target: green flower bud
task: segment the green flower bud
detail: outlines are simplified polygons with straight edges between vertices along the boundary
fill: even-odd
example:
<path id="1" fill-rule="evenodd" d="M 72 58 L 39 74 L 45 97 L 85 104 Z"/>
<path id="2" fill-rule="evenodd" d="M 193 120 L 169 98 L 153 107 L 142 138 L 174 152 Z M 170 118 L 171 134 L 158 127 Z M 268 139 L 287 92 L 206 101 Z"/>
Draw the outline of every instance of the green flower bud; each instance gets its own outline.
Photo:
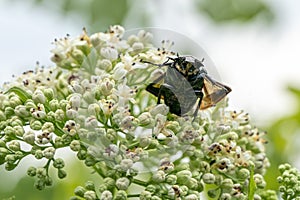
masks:
<path id="1" fill-rule="evenodd" d="M 186 182 L 186 186 L 191 189 L 194 190 L 196 190 L 198 187 L 198 182 L 195 178 L 191 178 Z"/>
<path id="2" fill-rule="evenodd" d="M 112 200 L 113 198 L 113 196 L 111 192 L 107 190 L 103 192 L 102 192 L 100 196 L 100 200 Z"/>
<path id="3" fill-rule="evenodd" d="M 110 60 L 106 59 L 101 59 L 103 60 L 98 60 L 97 64 L 97 68 L 98 66 L 99 68 L 104 70 L 108 72 L 108 71 L 112 70 L 112 64 Z"/>
<path id="4" fill-rule="evenodd" d="M 164 104 L 157 104 L 155 107 L 150 110 L 150 114 L 155 117 L 156 115 L 160 114 L 164 116 L 166 116 L 168 114 L 169 110 L 169 108 Z"/>
<path id="5" fill-rule="evenodd" d="M 140 198 L 139 196 L 140 200 L 151 200 L 151 196 L 152 196 L 150 192 L 148 191 L 142 191 L 140 194 Z"/>
<path id="6" fill-rule="evenodd" d="M 45 122 L 42 126 L 42 131 L 45 132 L 50 132 L 48 133 L 54 132 L 55 128 L 53 124 L 54 123 L 49 122 Z"/>
<path id="7" fill-rule="evenodd" d="M 42 125 L 41 121 L 37 120 L 31 120 L 30 123 L 30 128 L 34 130 L 41 130 L 42 126 Z"/>
<path id="8" fill-rule="evenodd" d="M 80 150 L 81 148 L 80 141 L 78 140 L 73 140 L 70 145 L 71 150 L 75 151 L 76 152 Z"/>
<path id="9" fill-rule="evenodd" d="M 106 190 L 108 190 L 107 186 L 103 184 L 102 184 L 98 186 L 98 191 L 101 193 L 105 191 Z"/>
<path id="10" fill-rule="evenodd" d="M 54 156 L 55 152 L 55 148 L 53 147 L 47 147 L 47 148 L 43 150 L 43 156 L 48 159 L 52 159 Z"/>
<path id="11" fill-rule="evenodd" d="M 14 170 L 17 166 L 17 164 L 11 163 L 7 163 L 5 164 L 5 168 L 7 171 L 11 171 Z"/>
<path id="12" fill-rule="evenodd" d="M 122 79 L 127 73 L 128 71 L 124 69 L 124 64 L 120 62 L 116 64 L 114 68 L 114 71 L 113 76 L 112 76 L 114 80 L 118 81 Z"/>
<path id="13" fill-rule="evenodd" d="M 89 104 L 96 102 L 95 101 L 95 97 L 94 93 L 93 93 L 89 91 L 85 91 L 83 95 L 83 97 L 84 101 L 88 103 Z M 74 108 L 73 106 L 72 108 Z"/>
<path id="14" fill-rule="evenodd" d="M 6 143 L 7 142 L 3 141 L 3 139 L 0 139 L 0 149 L 2 147 L 6 147 Z"/>
<path id="15" fill-rule="evenodd" d="M 118 193 L 115 194 L 114 200 L 127 200 L 127 194 L 124 190 L 120 190 L 116 192 Z"/>
<path id="16" fill-rule="evenodd" d="M 9 153 L 8 149 L 1 147 L 0 148 L 0 158 L 5 158 L 8 153 Z"/>
<path id="17" fill-rule="evenodd" d="M 46 176 L 44 180 L 45 180 L 45 185 L 48 186 L 52 186 L 53 185 L 53 181 L 51 177 L 47 176 Z"/>
<path id="18" fill-rule="evenodd" d="M 142 146 L 142 148 L 146 147 L 151 144 L 151 138 L 148 136 L 142 136 L 140 139 L 139 144 L 141 148 Z"/>
<path id="19" fill-rule="evenodd" d="M 262 199 L 258 194 L 254 194 L 254 200 L 262 200 Z"/>
<path id="20" fill-rule="evenodd" d="M 15 135 L 18 136 L 22 137 L 24 133 L 24 128 L 23 127 L 18 125 L 19 126 L 14 126 L 13 128 L 15 131 Z"/>
<path id="21" fill-rule="evenodd" d="M 130 159 L 123 159 L 120 164 L 121 170 L 125 172 L 130 169 L 133 165 L 133 161 Z"/>
<path id="22" fill-rule="evenodd" d="M 45 187 L 46 186 L 45 181 L 44 179 L 37 179 L 34 184 L 34 187 L 39 190 L 43 190 Z"/>
<path id="23" fill-rule="evenodd" d="M 63 147 L 64 146 L 64 142 L 62 137 L 57 136 L 55 139 L 54 143 L 56 148 Z"/>
<path id="24" fill-rule="evenodd" d="M 218 190 L 216 189 L 211 189 L 213 190 L 208 190 L 207 195 L 211 198 L 216 198 L 216 197 L 218 194 Z"/>
<path id="25" fill-rule="evenodd" d="M 64 167 L 65 165 L 64 160 L 60 158 L 56 158 L 58 159 L 55 159 L 53 163 L 53 167 L 56 168 L 60 169 Z"/>
<path id="26" fill-rule="evenodd" d="M 232 190 L 234 183 L 233 185 L 233 180 L 228 178 L 224 179 L 221 183 L 221 187 L 223 190 L 230 191 Z"/>
<path id="27" fill-rule="evenodd" d="M 56 120 L 61 121 L 63 121 L 64 120 L 66 116 L 65 117 L 65 112 L 61 109 L 57 109 L 55 112 L 55 116 Z"/>
<path id="28" fill-rule="evenodd" d="M 81 186 L 77 186 L 74 191 L 74 194 L 78 196 L 83 197 L 85 192 L 87 191 L 85 188 Z"/>
<path id="29" fill-rule="evenodd" d="M 232 198 L 232 196 L 228 193 L 222 193 L 220 197 L 220 200 L 231 200 Z"/>
<path id="30" fill-rule="evenodd" d="M 31 130 L 27 131 L 25 134 L 24 132 L 23 138 L 26 143 L 33 145 L 35 141 L 35 133 L 32 131 Z"/>
<path id="31" fill-rule="evenodd" d="M 179 184 L 183 184 L 183 185 L 187 183 L 187 182 L 192 176 L 192 175 L 191 171 L 187 170 L 184 170 L 177 172 L 176 177 L 177 175 L 177 181 Z"/>
<path id="32" fill-rule="evenodd" d="M 35 103 L 39 103 L 44 104 L 46 100 L 46 98 L 43 92 L 42 91 L 37 89 L 34 93 L 33 92 L 32 98 Z"/>
<path id="33" fill-rule="evenodd" d="M 186 195 L 185 200 L 196 200 L 200 199 L 200 197 L 194 194 L 192 194 L 187 196 Z"/>
<path id="34" fill-rule="evenodd" d="M 18 96 L 12 96 L 9 101 L 11 107 L 14 108 L 17 106 L 22 104 L 22 102 Z"/>
<path id="35" fill-rule="evenodd" d="M 16 156 L 12 154 L 9 154 L 5 156 L 5 161 L 9 164 L 14 164 L 17 159 L 17 157 Z"/>
<path id="36" fill-rule="evenodd" d="M 87 167 L 95 165 L 96 161 L 97 162 L 94 157 L 95 156 L 87 155 L 86 159 L 85 157 L 85 162 L 84 162 L 86 166 L 89 166 Z"/>
<path id="37" fill-rule="evenodd" d="M 112 92 L 113 87 L 114 89 L 115 83 L 114 81 L 107 78 L 106 78 L 101 82 L 100 86 L 100 90 L 103 95 L 106 96 L 110 95 Z"/>
<path id="38" fill-rule="evenodd" d="M 177 176 L 172 174 L 170 176 L 169 174 L 166 178 L 166 183 L 171 184 L 169 185 L 173 185 L 176 184 L 177 180 Z"/>
<path id="39" fill-rule="evenodd" d="M 85 189 L 95 191 L 95 186 L 93 182 L 91 181 L 87 181 L 85 184 Z"/>
<path id="40" fill-rule="evenodd" d="M 189 190 L 189 188 L 187 186 L 183 185 L 184 186 L 180 186 L 180 195 L 185 196 L 188 194 Z"/>
<path id="41" fill-rule="evenodd" d="M 52 111 L 57 111 L 55 110 L 59 109 L 59 105 L 60 107 L 59 102 L 57 99 L 53 99 L 49 102 L 49 106 Z"/>
<path id="42" fill-rule="evenodd" d="M 47 170 L 45 168 L 41 167 L 40 167 L 36 169 L 36 174 L 37 178 L 41 179 L 45 179 L 43 178 L 47 177 Z"/>
<path id="43" fill-rule="evenodd" d="M 174 121 L 169 121 L 167 125 L 166 124 L 166 128 L 171 130 L 175 133 L 178 133 L 180 131 L 181 127 L 179 123 L 180 122 Z"/>
<path id="44" fill-rule="evenodd" d="M 145 126 L 147 127 L 149 125 L 153 124 L 154 120 L 149 112 L 145 112 L 141 114 L 138 116 L 139 125 L 141 126 Z"/>
<path id="45" fill-rule="evenodd" d="M 247 179 L 250 175 L 250 171 L 248 169 L 244 168 L 243 168 L 239 170 L 238 169 L 237 174 L 238 178 L 243 180 Z"/>
<path id="46" fill-rule="evenodd" d="M 110 190 L 114 189 L 115 185 L 115 180 L 112 178 L 108 177 L 103 180 L 103 181 L 107 189 Z"/>
<path id="47" fill-rule="evenodd" d="M 4 132 L 7 137 L 11 137 L 14 136 L 15 132 L 14 128 L 10 126 L 7 126 L 4 130 Z"/>
<path id="48" fill-rule="evenodd" d="M 30 112 L 27 110 L 26 106 L 22 105 L 19 105 L 15 107 L 14 111 L 17 116 L 23 117 L 25 118 L 30 116 Z"/>
<path id="49" fill-rule="evenodd" d="M 24 104 L 27 110 L 31 110 L 32 108 L 36 108 L 37 107 L 35 103 L 34 103 L 32 99 L 27 99 L 29 100 L 26 100 L 25 104 Z"/>
<path id="50" fill-rule="evenodd" d="M 87 191 L 85 192 L 83 197 L 85 198 L 83 199 L 90 200 L 96 200 L 97 198 L 96 193 L 93 191 Z"/>
<path id="51" fill-rule="evenodd" d="M 254 180 L 256 184 L 257 187 L 260 188 L 265 188 L 266 184 L 266 183 L 262 175 L 260 174 L 254 174 Z"/>
<path id="52" fill-rule="evenodd" d="M 151 184 L 152 185 L 147 185 L 145 189 L 147 191 L 151 192 L 151 194 L 154 194 L 155 193 L 157 189 L 156 186 Z"/>
<path id="53" fill-rule="evenodd" d="M 4 112 L 0 110 L 0 121 L 5 121 L 6 119 L 5 113 Z"/>
<path id="54" fill-rule="evenodd" d="M 85 159 L 87 155 L 87 151 L 83 149 L 82 148 L 79 152 L 78 150 L 77 156 L 79 160 L 84 160 Z"/>
<path id="55" fill-rule="evenodd" d="M 164 171 L 163 170 L 159 170 L 153 174 L 152 178 L 154 182 L 159 183 L 164 181 L 166 176 Z"/>
<path id="56" fill-rule="evenodd" d="M 43 151 L 39 149 L 37 150 L 36 150 L 34 155 L 36 159 L 42 159 L 43 157 Z"/>
<path id="57" fill-rule="evenodd" d="M 10 116 L 14 115 L 15 111 L 14 112 L 14 108 L 10 107 L 6 107 L 4 111 L 4 112 L 6 116 L 6 117 L 10 117 Z"/>
<path id="58" fill-rule="evenodd" d="M 101 108 L 100 107 L 97 103 L 92 103 L 94 104 L 90 104 L 88 107 L 88 112 L 90 115 L 97 116 L 100 112 Z"/>
<path id="59" fill-rule="evenodd" d="M 27 171 L 27 175 L 33 177 L 36 175 L 36 168 L 32 166 L 30 167 L 29 167 Z"/>
<path id="60" fill-rule="evenodd" d="M 45 88 L 43 92 L 44 92 L 45 97 L 49 100 L 52 100 L 54 97 L 54 92 L 52 88 Z"/>
<path id="61" fill-rule="evenodd" d="M 216 179 L 214 174 L 210 173 L 205 173 L 202 177 L 204 183 L 209 184 L 214 184 Z"/>
<path id="62" fill-rule="evenodd" d="M 130 180 L 128 178 L 124 177 L 117 179 L 116 183 L 116 187 L 120 190 L 127 190 L 127 188 L 128 188 L 130 184 Z"/>
<path id="63" fill-rule="evenodd" d="M 12 142 L 8 144 L 8 148 L 13 151 L 20 151 L 20 143 L 17 141 L 12 141 Z"/>

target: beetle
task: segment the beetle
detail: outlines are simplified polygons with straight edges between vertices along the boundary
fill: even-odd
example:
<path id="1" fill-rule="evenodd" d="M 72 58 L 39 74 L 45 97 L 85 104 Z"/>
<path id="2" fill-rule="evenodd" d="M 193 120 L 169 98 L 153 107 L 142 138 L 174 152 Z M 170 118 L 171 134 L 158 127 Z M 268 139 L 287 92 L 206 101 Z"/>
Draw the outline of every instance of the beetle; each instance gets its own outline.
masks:
<path id="1" fill-rule="evenodd" d="M 196 117 L 199 109 L 202 110 L 216 105 L 220 101 L 229 93 L 231 92 L 231 88 L 223 84 L 216 81 L 210 77 L 204 67 L 204 59 L 200 60 L 192 56 L 179 56 L 177 53 L 177 57 L 167 57 L 167 60 L 161 64 L 157 64 L 142 60 L 142 62 L 161 67 L 167 66 L 166 72 L 160 76 L 146 87 L 146 90 L 157 97 L 157 104 L 160 104 L 161 99 L 163 99 L 165 104 L 169 107 L 170 112 L 179 116 L 185 115 L 197 105 L 197 108 L 193 111 L 194 118 Z"/>

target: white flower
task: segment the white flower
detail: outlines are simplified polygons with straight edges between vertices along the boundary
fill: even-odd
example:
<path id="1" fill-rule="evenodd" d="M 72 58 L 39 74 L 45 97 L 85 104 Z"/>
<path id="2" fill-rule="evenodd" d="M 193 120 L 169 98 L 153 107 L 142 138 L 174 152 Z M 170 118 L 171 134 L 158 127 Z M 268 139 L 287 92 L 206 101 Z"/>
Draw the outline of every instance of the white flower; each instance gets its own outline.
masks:
<path id="1" fill-rule="evenodd" d="M 120 62 L 116 64 L 114 69 L 113 78 L 113 79 L 118 80 L 122 80 L 120 79 L 124 78 L 128 71 L 125 68 L 125 67 L 124 63 Z"/>
<path id="2" fill-rule="evenodd" d="M 124 83 L 123 84 L 119 84 L 117 90 L 114 91 L 114 93 L 118 98 L 118 107 L 125 107 L 127 104 L 129 100 L 131 103 L 135 103 L 135 99 L 134 98 L 135 94 L 135 90 L 133 90 L 128 86 Z"/>
<path id="3" fill-rule="evenodd" d="M 105 48 L 101 48 L 100 52 L 103 57 L 107 59 L 112 60 L 112 61 L 117 59 L 118 57 L 118 52 L 115 48 L 109 47 L 103 47 Z"/>

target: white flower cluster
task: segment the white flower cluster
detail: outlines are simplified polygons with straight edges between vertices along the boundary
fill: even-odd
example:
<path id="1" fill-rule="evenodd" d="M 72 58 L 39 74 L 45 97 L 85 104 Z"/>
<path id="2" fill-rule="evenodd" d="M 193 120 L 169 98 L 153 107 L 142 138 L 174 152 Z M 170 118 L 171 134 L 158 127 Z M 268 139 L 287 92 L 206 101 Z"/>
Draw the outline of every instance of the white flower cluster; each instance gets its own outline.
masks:
<path id="1" fill-rule="evenodd" d="M 226 199 L 247 199 L 252 171 L 260 188 L 264 187 L 265 183 L 262 176 L 269 164 L 265 154 L 264 146 L 266 142 L 262 137 L 264 133 L 260 132 L 249 123 L 249 116 L 243 112 L 228 111 L 222 106 L 199 112 L 195 119 L 191 116 L 180 117 L 169 113 L 169 107 L 164 104 L 156 104 L 157 98 L 145 90 L 148 84 L 164 74 L 164 68 L 150 65 L 144 61 L 160 64 L 167 60 L 167 57 L 175 55 L 168 48 L 170 43 L 165 42 L 161 48 L 154 47 L 151 40 L 153 34 L 143 31 L 124 39 L 124 28 L 120 26 L 112 26 L 107 32 L 96 33 L 90 36 L 84 30 L 81 36 L 73 38 L 67 37 L 55 40 L 52 59 L 56 66 L 48 69 L 41 68 L 24 73 L 13 82 L 6 84 L 0 97 L 0 164 L 6 164 L 6 169 L 12 170 L 23 157 L 32 154 L 38 159 L 45 158 L 49 160 L 45 168 L 53 161 L 59 177 L 64 179 L 66 172 L 61 169 L 64 165 L 63 160 L 55 155 L 56 149 L 68 146 L 76 152 L 79 160 L 84 160 L 86 166 L 92 167 L 104 180 L 97 189 L 90 181 L 85 187 L 78 186 L 75 190 L 75 194 L 86 199 L 126 199 L 132 197 L 143 199 L 200 199 L 200 195 L 204 190 L 211 198 Z M 53 182 L 43 169 L 31 167 L 28 171 L 28 175 L 37 177 L 36 187 L 40 190 Z M 132 193 L 134 190 L 126 190 L 136 184 L 145 188 L 141 193 Z M 18 140 L 26 143 L 33 148 L 29 151 L 21 150 Z"/>

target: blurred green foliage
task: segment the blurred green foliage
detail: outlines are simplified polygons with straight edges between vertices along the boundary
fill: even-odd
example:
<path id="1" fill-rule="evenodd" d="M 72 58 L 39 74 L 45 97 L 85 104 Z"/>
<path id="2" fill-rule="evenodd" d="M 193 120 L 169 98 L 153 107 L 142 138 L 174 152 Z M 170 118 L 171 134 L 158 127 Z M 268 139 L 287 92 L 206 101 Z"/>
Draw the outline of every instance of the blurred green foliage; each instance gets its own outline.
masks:
<path id="1" fill-rule="evenodd" d="M 242 22 L 249 22 L 253 20 L 259 16 L 267 22 L 271 22 L 274 18 L 274 14 L 271 9 L 270 6 L 261 0 L 207 0 L 203 1 L 199 1 L 198 8 L 199 12 L 202 12 L 209 16 L 214 22 L 220 23 L 237 21 Z"/>
<path id="2" fill-rule="evenodd" d="M 267 146 L 268 156 L 271 162 L 271 166 L 268 171 L 266 175 L 267 186 L 272 189 L 277 189 L 278 185 L 276 178 L 279 174 L 278 169 L 277 169 L 279 165 L 287 162 L 295 164 L 296 158 L 299 160 L 298 152 L 300 151 L 299 141 L 300 142 L 298 134 L 300 133 L 300 88 L 289 86 L 288 90 L 294 97 L 296 104 L 293 112 L 284 116 L 280 116 L 279 118 L 274 120 L 266 129 L 268 133 L 268 139 L 269 143 Z"/>
<path id="3" fill-rule="evenodd" d="M 126 26 L 125 22 L 135 21 L 133 27 L 140 27 L 155 26 L 150 18 L 158 11 L 163 10 L 160 6 L 167 5 L 158 1 L 134 0 L 51 0 L 53 1 L 45 0 L 31 0 L 30 2 L 35 5 L 42 8 L 46 8 L 67 17 L 74 16 L 78 17 L 87 23 L 85 25 L 89 31 L 94 32 L 101 30 L 106 30 L 108 26 L 118 24 Z M 219 24 L 222 23 L 242 22 L 244 24 L 252 23 L 257 17 L 271 23 L 274 18 L 274 13 L 270 5 L 262 0 L 193 0 L 191 3 L 198 15 L 205 15 L 214 22 Z M 174 16 L 177 16 L 178 12 L 188 12 L 184 10 L 179 11 L 174 9 Z M 21 0 L 14 0 L 14 2 L 18 2 Z M 152 9 L 148 7 L 152 5 Z M 73 23 L 77 23 L 75 19 Z M 168 7 L 163 9 L 169 9 Z"/>

